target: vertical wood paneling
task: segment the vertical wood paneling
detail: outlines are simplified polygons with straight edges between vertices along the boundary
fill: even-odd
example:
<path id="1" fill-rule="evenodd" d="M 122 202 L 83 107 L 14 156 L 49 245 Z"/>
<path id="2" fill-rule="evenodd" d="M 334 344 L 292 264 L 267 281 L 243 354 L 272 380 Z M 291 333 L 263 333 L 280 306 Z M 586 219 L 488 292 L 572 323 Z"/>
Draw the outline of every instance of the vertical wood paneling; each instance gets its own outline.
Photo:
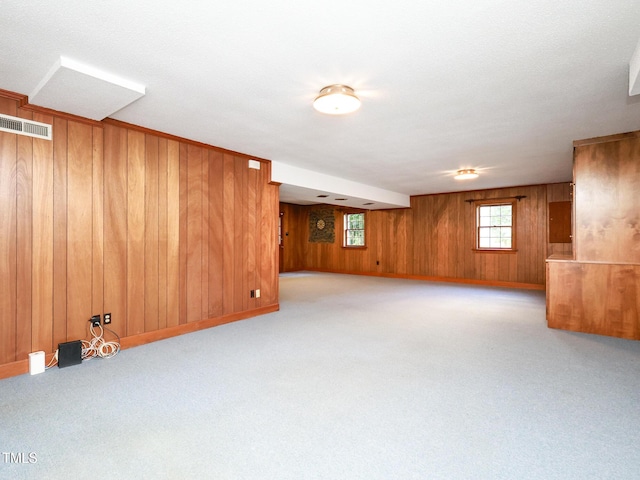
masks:
<path id="1" fill-rule="evenodd" d="M 208 244 L 209 250 L 209 292 L 208 296 L 209 300 L 208 313 L 210 317 L 217 317 L 223 314 L 223 271 L 224 267 L 223 260 L 223 233 L 224 225 L 223 221 L 224 191 L 224 165 L 223 156 L 220 152 L 210 151 L 209 156 L 209 240 Z"/>
<path id="2" fill-rule="evenodd" d="M 32 285 L 32 345 L 33 351 L 41 350 L 48 352 L 53 351 L 53 302 L 54 286 L 53 279 L 54 237 L 53 220 L 54 216 L 53 171 L 53 142 L 40 139 L 33 139 L 33 208 L 32 212 L 33 258 Z M 53 124 L 52 116 L 38 114 L 34 116 L 34 120 L 43 123 Z"/>
<path id="3" fill-rule="evenodd" d="M 145 331 L 145 283 L 144 277 L 145 267 L 145 133 L 128 130 L 127 169 L 128 174 L 127 185 L 127 290 L 127 335 L 139 334 Z"/>
<path id="4" fill-rule="evenodd" d="M 205 319 L 209 318 L 209 250 L 209 217 L 210 213 L 209 184 L 209 155 L 207 149 L 202 149 L 201 155 L 202 157 L 201 167 L 202 183 L 202 211 L 201 226 L 202 230 L 201 261 L 201 275 L 200 282 L 201 300 L 200 313 L 201 319 Z"/>
<path id="5" fill-rule="evenodd" d="M 334 244 L 308 243 L 308 233 L 304 240 L 290 241 L 285 247 L 286 263 L 299 252 L 305 252 L 303 268 L 366 273 L 370 272 L 464 279 L 513 282 L 544 285 L 544 261 L 546 257 L 546 186 L 537 186 L 412 197 L 410 209 L 385 210 L 368 213 L 367 249 L 349 250 L 341 247 L 342 221 L 340 211 L 336 210 L 336 239 Z M 474 252 L 475 240 L 475 206 L 465 201 L 471 199 L 496 199 L 516 196 L 525 195 L 525 199 L 517 203 L 518 218 L 517 227 L 517 253 L 502 253 Z M 312 211 L 316 206 L 300 207 L 306 212 Z M 296 209 L 285 206 L 289 215 Z"/>
<path id="6" fill-rule="evenodd" d="M 92 213 L 92 306 L 91 310 L 93 315 L 105 313 L 104 304 L 104 206 L 103 202 L 104 196 L 104 153 L 103 149 L 104 143 L 103 129 L 97 127 L 93 127 L 92 132 L 93 147 L 92 170 L 92 204 L 93 208 Z"/>
<path id="7" fill-rule="evenodd" d="M 104 129 L 104 279 L 104 310 L 112 314 L 112 324 L 110 328 L 122 336 L 126 336 L 127 308 L 127 202 L 128 182 L 127 150 L 128 136 L 126 130 L 114 126 L 106 125 Z"/>
<path id="8" fill-rule="evenodd" d="M 157 136 L 146 135 L 145 140 L 145 197 L 144 206 L 145 210 L 144 229 L 144 299 L 145 303 L 144 314 L 144 332 L 158 330 L 160 321 L 159 294 L 159 266 L 160 262 L 159 253 L 159 226 L 160 206 L 159 199 L 160 195 L 159 182 L 159 145 Z"/>
<path id="9" fill-rule="evenodd" d="M 16 280 L 17 295 L 16 306 L 16 359 L 25 359 L 32 350 L 32 323 L 24 320 L 32 318 L 32 271 L 33 249 L 32 237 L 33 169 L 33 141 L 31 137 L 17 136 L 16 192 L 16 218 L 17 222 L 16 239 L 16 259 L 17 263 Z M 19 110 L 17 115 L 22 118 L 32 119 L 32 113 Z"/>
<path id="10" fill-rule="evenodd" d="M 148 332 L 276 304 L 278 292 L 276 231 L 278 188 L 269 184 L 269 169 L 249 170 L 245 156 L 224 154 L 216 149 L 164 137 L 109 121 L 101 126 L 51 115 L 26 111 L 19 113 L 53 125 L 53 142 L 0 132 L 0 354 L 0 365 L 26 358 L 26 354 L 39 348 L 51 354 L 60 342 L 88 338 L 88 319 L 95 314 L 112 313 L 112 329 L 125 338 Z M 18 115 L 16 100 L 0 98 L 0 113 Z M 262 289 L 262 299 L 250 299 L 249 289 Z"/>
<path id="11" fill-rule="evenodd" d="M 246 168 L 247 178 L 247 191 L 246 214 L 245 218 L 246 222 L 246 232 L 245 236 L 246 242 L 246 262 L 247 282 L 246 291 L 254 290 L 259 288 L 259 283 L 256 283 L 256 214 L 257 207 L 256 200 L 256 191 L 258 183 L 259 170 Z M 255 308 L 257 300 L 247 295 L 248 303 L 246 309 Z"/>
<path id="12" fill-rule="evenodd" d="M 256 308 L 266 304 L 262 296 L 263 273 L 260 263 L 261 255 L 269 255 L 269 252 L 263 252 L 261 238 L 263 232 L 261 220 L 262 220 L 263 186 L 267 185 L 268 179 L 265 175 L 267 170 L 268 165 L 261 163 L 261 170 L 257 171 L 255 177 L 256 184 L 255 195 L 255 207 L 254 239 L 255 257 L 254 261 L 255 269 L 254 281 L 255 287 L 260 289 L 261 297 L 257 298 L 254 305 Z M 279 246 L 276 245 L 276 251 L 272 252 L 277 259 Z"/>
<path id="13" fill-rule="evenodd" d="M 187 237 L 188 231 L 188 145 L 181 143 L 179 157 L 180 157 L 179 184 L 179 204 L 180 208 L 179 213 L 179 323 L 183 324 L 187 322 L 187 271 L 188 249 Z"/>
<path id="14" fill-rule="evenodd" d="M 167 143 L 167 288 L 167 327 L 175 326 L 180 323 L 180 289 L 182 284 L 180 275 L 181 271 L 181 250 L 180 246 L 181 234 L 181 190 L 181 176 L 180 143 L 170 139 Z"/>
<path id="15" fill-rule="evenodd" d="M 167 327 L 167 313 L 168 281 L 167 270 L 169 261 L 168 246 L 168 184 L 167 180 L 168 174 L 168 164 L 167 139 L 161 137 L 158 141 L 158 324 L 157 328 L 162 329 Z"/>
<path id="16" fill-rule="evenodd" d="M 92 198 L 92 157 L 93 153 L 92 134 L 92 127 L 76 122 L 68 122 L 68 144 L 67 193 L 68 197 L 67 214 L 67 340 L 83 339 L 87 334 L 88 321 L 92 314 L 91 308 L 92 282 L 92 236 L 93 226 L 92 215 L 93 211 Z"/>
<path id="17" fill-rule="evenodd" d="M 7 363 L 16 360 L 16 268 L 17 253 L 16 246 L 16 211 L 17 139 L 15 134 L 0 132 L 0 271 L 0 283 L 2 287 L 2 293 L 0 297 L 0 363 Z M 15 115 L 15 103 L 11 101 L 13 110 L 10 114 Z"/>
<path id="18" fill-rule="evenodd" d="M 223 223 L 223 282 L 224 286 L 223 295 L 223 313 L 227 314 L 234 311 L 234 302 L 236 286 L 235 281 L 235 222 L 235 161 L 233 156 L 224 153 L 223 160 L 224 187 L 223 198 L 223 210 L 224 214 Z"/>
<path id="19" fill-rule="evenodd" d="M 245 239 L 245 226 L 243 220 L 245 213 L 245 206 L 246 200 L 245 196 L 246 176 L 246 167 L 247 163 L 245 159 L 234 157 L 234 202 L 233 241 L 236 248 L 234 248 L 234 284 L 238 286 L 234 289 L 233 310 L 235 312 L 244 311 L 248 295 L 246 276 L 246 270 L 244 261 L 246 244 Z"/>
<path id="20" fill-rule="evenodd" d="M 279 281 L 273 282 L 265 281 L 265 279 L 277 278 L 278 272 L 278 263 L 277 252 L 278 244 L 277 221 L 279 213 L 279 190 L 277 186 L 271 185 L 266 185 L 263 193 L 263 197 L 261 212 L 261 222 L 263 229 L 263 233 L 261 237 L 261 243 L 262 259 L 261 268 L 263 279 L 261 291 L 263 305 L 277 304 L 279 292 Z"/>
<path id="21" fill-rule="evenodd" d="M 574 169 L 576 177 L 575 193 L 576 211 L 575 225 L 576 237 L 575 248 L 576 260 L 587 261 L 625 262 L 640 264 L 640 245 L 638 230 L 640 222 L 640 205 L 637 200 L 640 181 L 640 140 L 636 138 L 576 147 Z"/>
<path id="22" fill-rule="evenodd" d="M 54 214 L 53 218 L 54 226 L 54 258 L 53 273 L 54 277 L 53 316 L 53 340 L 54 346 L 67 340 L 67 186 L 68 182 L 67 175 L 67 121 L 54 117 L 53 127 L 54 135 L 53 142 L 54 156 L 53 161 L 54 187 Z"/>
<path id="23" fill-rule="evenodd" d="M 203 167 L 202 150 L 190 144 L 188 148 L 187 199 L 187 268 L 186 272 L 187 286 L 187 322 L 196 321 L 202 319 L 202 293 L 201 289 L 202 283 L 203 217 L 203 180 L 202 173 Z"/>

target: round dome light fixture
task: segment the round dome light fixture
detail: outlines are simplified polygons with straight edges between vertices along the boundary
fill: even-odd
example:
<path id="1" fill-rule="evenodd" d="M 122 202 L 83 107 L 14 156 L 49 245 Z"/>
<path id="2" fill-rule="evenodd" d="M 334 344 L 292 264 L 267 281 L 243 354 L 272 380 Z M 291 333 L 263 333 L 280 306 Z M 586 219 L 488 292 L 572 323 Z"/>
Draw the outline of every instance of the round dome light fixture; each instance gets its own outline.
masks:
<path id="1" fill-rule="evenodd" d="M 475 169 L 462 169 L 457 171 L 457 173 L 454 178 L 457 180 L 461 180 L 474 179 L 478 177 L 479 175 L 476 171 Z"/>
<path id="2" fill-rule="evenodd" d="M 339 115 L 351 113 L 355 111 L 360 107 L 361 103 L 351 87 L 339 84 L 323 87 L 313 103 L 314 108 L 318 111 L 322 113 L 334 115 Z"/>

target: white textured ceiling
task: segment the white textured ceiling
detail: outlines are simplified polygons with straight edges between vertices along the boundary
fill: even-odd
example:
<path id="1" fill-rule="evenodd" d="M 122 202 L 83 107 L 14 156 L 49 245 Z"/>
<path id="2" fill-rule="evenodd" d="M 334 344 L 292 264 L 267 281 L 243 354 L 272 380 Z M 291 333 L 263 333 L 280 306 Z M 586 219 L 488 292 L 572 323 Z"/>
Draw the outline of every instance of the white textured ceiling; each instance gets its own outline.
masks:
<path id="1" fill-rule="evenodd" d="M 492 0 L 406 1 L 277 1 L 150 1 L 112 0 L 108 2 L 4 0 L 1 7 L 0 26 L 5 45 L 0 51 L 0 88 L 29 95 L 61 55 L 146 86 L 147 95 L 113 114 L 113 118 L 247 154 L 405 194 L 421 194 L 571 180 L 572 140 L 640 129 L 640 97 L 628 97 L 629 62 L 640 39 L 640 0 L 570 0 L 506 1 Z M 360 111 L 345 117 L 325 116 L 314 111 L 310 105 L 321 88 L 336 82 L 352 86 L 363 101 Z M 470 167 L 480 170 L 480 179 L 462 184 L 451 177 L 457 169 Z M 283 188 L 282 198 L 295 201 Z"/>

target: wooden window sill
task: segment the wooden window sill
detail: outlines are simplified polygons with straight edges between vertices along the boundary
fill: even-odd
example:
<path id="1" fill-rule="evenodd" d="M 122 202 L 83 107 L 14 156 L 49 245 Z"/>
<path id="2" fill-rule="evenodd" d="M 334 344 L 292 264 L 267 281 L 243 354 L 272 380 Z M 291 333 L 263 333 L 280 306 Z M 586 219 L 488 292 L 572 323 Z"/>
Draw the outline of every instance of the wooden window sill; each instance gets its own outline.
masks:
<path id="1" fill-rule="evenodd" d="M 511 254 L 516 253 L 519 251 L 516 249 L 477 249 L 475 248 L 471 250 L 475 252 L 476 253 L 492 253 L 507 254 Z"/>

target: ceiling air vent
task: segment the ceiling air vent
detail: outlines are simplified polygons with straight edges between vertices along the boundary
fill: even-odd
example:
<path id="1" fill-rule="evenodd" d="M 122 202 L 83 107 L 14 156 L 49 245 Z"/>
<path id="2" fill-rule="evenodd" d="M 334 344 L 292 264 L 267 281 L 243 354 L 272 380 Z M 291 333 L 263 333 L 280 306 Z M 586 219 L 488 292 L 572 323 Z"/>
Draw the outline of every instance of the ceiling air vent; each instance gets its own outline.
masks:
<path id="1" fill-rule="evenodd" d="M 52 140 L 52 127 L 51 125 L 2 114 L 0 114 L 0 131 L 1 131 L 39 138 L 48 140 Z"/>

